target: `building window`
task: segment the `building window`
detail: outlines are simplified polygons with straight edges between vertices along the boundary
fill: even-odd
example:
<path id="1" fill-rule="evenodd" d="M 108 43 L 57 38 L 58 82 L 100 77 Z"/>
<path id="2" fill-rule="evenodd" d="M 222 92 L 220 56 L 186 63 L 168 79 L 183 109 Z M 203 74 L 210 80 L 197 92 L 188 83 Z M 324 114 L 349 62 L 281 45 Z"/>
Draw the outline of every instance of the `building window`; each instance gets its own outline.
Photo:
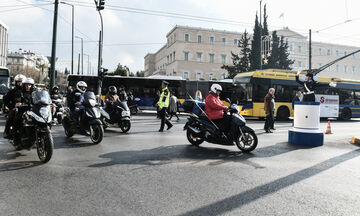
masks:
<path id="1" fill-rule="evenodd" d="M 210 44 L 214 44 L 214 37 L 212 35 L 210 38 Z"/>
<path id="2" fill-rule="evenodd" d="M 339 56 L 339 52 L 340 51 L 336 50 L 336 56 Z"/>
<path id="3" fill-rule="evenodd" d="M 329 73 L 331 70 L 331 66 L 329 66 L 328 69 Z"/>
<path id="4" fill-rule="evenodd" d="M 197 36 L 198 40 L 198 43 L 201 43 L 202 38 L 201 35 L 199 35 Z"/>
<path id="5" fill-rule="evenodd" d="M 210 74 L 209 75 L 209 80 L 213 80 L 214 76 L 213 78 L 214 75 L 212 73 Z"/>
<path id="6" fill-rule="evenodd" d="M 222 38 L 222 44 L 225 45 L 226 45 L 226 38 Z"/>
<path id="7" fill-rule="evenodd" d="M 322 49 L 320 48 L 317 50 L 319 51 L 319 55 L 322 55 Z"/>
<path id="8" fill-rule="evenodd" d="M 221 76 L 221 79 L 225 79 L 225 74 L 224 72 Z"/>
<path id="9" fill-rule="evenodd" d="M 234 44 L 232 45 L 237 46 L 238 46 L 238 39 L 234 39 Z"/>
<path id="10" fill-rule="evenodd" d="M 289 47 L 290 51 L 293 51 L 293 44 L 291 42 Z"/>
<path id="11" fill-rule="evenodd" d="M 226 64 L 226 55 L 221 55 L 222 64 Z"/>
<path id="12" fill-rule="evenodd" d="M 299 46 L 298 47 L 298 52 L 301 53 L 301 48 L 303 47 Z"/>
<path id="13" fill-rule="evenodd" d="M 185 34 L 185 42 L 189 42 L 189 34 Z"/>
<path id="14" fill-rule="evenodd" d="M 331 54 L 331 50 L 329 48 L 327 51 L 327 55 L 330 56 Z"/>
<path id="15" fill-rule="evenodd" d="M 344 56 L 348 55 L 347 54 L 347 51 L 344 51 Z"/>
<path id="16" fill-rule="evenodd" d="M 355 73 L 355 66 L 352 66 L 352 73 Z"/>
<path id="17" fill-rule="evenodd" d="M 172 54 L 170 54 L 170 62 L 172 62 Z"/>
<path id="18" fill-rule="evenodd" d="M 189 60 L 189 52 L 184 52 L 184 60 L 187 61 Z"/>
<path id="19" fill-rule="evenodd" d="M 187 73 L 189 72 L 184 72 L 184 78 L 185 80 L 188 79 L 189 74 Z"/>
<path id="20" fill-rule="evenodd" d="M 167 63 L 169 63 L 169 56 L 167 56 Z"/>
<path id="21" fill-rule="evenodd" d="M 352 57 L 355 58 L 355 54 L 352 54 Z"/>
<path id="22" fill-rule="evenodd" d="M 173 61 L 175 61 L 175 50 L 173 53 Z"/>
<path id="23" fill-rule="evenodd" d="M 176 76 L 176 71 L 173 71 L 173 76 Z"/>
<path id="24" fill-rule="evenodd" d="M 302 62 L 300 61 L 298 61 L 298 67 L 302 67 Z"/>
<path id="25" fill-rule="evenodd" d="M 197 61 L 200 62 L 202 61 L 202 53 L 199 53 L 198 51 L 197 56 Z"/>
<path id="26" fill-rule="evenodd" d="M 201 77 L 201 73 L 197 72 L 199 73 L 196 73 L 196 80 L 199 80 Z"/>
<path id="27" fill-rule="evenodd" d="M 339 72 L 339 65 L 336 65 L 336 72 Z"/>
<path id="28" fill-rule="evenodd" d="M 210 63 L 214 63 L 214 54 L 209 54 L 209 61 Z"/>
<path id="29" fill-rule="evenodd" d="M 319 68 L 323 65 L 321 63 L 318 64 Z"/>
<path id="30" fill-rule="evenodd" d="M 347 70 L 347 65 L 344 65 L 344 71 L 346 74 Z"/>

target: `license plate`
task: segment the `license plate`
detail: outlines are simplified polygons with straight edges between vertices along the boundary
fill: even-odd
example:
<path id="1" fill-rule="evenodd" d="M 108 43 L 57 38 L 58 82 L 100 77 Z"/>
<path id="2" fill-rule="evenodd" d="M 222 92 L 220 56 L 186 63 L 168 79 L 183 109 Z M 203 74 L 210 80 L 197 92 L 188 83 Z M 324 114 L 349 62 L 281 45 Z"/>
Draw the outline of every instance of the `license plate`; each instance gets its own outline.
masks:
<path id="1" fill-rule="evenodd" d="M 130 111 L 123 111 L 122 114 L 122 116 L 130 116 Z"/>
<path id="2" fill-rule="evenodd" d="M 0 95 L 0 99 L 3 99 L 3 95 Z"/>

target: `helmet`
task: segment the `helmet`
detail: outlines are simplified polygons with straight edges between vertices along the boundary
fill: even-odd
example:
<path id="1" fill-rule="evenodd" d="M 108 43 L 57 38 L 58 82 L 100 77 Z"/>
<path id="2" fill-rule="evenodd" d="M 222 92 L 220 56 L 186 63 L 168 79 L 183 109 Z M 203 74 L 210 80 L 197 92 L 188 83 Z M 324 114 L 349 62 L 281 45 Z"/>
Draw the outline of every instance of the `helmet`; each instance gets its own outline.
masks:
<path id="1" fill-rule="evenodd" d="M 24 75 L 20 74 L 16 75 L 14 78 L 15 82 L 23 82 L 26 78 Z"/>
<path id="2" fill-rule="evenodd" d="M 218 84 L 213 84 L 210 89 L 212 91 L 210 92 L 216 93 L 217 90 L 222 91 L 222 87 Z"/>
<path id="3" fill-rule="evenodd" d="M 33 79 L 31 78 L 26 78 L 24 82 L 23 80 L 23 84 L 29 84 L 34 85 L 35 83 Z"/>
<path id="4" fill-rule="evenodd" d="M 87 86 L 86 82 L 82 81 L 79 81 L 76 85 L 78 91 L 80 91 L 82 93 L 84 93 L 86 90 L 87 89 L 83 90 L 80 88 L 83 87 L 87 88 Z"/>
<path id="5" fill-rule="evenodd" d="M 58 91 L 59 87 L 57 86 L 55 86 L 54 85 L 53 90 L 57 89 Z"/>
<path id="6" fill-rule="evenodd" d="M 117 92 L 117 88 L 114 86 L 110 86 L 109 89 L 110 94 L 116 94 Z"/>

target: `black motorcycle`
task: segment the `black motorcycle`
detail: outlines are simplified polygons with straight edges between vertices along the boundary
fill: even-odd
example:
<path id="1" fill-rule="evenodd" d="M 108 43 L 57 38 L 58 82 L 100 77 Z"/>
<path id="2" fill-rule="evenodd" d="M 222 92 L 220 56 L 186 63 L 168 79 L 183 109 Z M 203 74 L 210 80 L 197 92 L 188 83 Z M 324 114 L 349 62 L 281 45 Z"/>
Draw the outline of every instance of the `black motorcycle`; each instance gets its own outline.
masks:
<path id="1" fill-rule="evenodd" d="M 129 131 L 131 127 L 131 123 L 130 118 L 131 117 L 130 110 L 128 106 L 126 101 L 123 102 L 112 102 L 109 108 L 108 106 L 106 110 L 102 109 L 101 112 L 102 114 L 101 119 L 105 128 L 115 124 L 117 124 L 120 129 L 125 133 Z"/>
<path id="2" fill-rule="evenodd" d="M 69 108 L 65 108 L 66 115 L 63 119 L 62 124 L 64 128 L 67 137 L 71 137 L 75 134 L 79 134 L 87 136 L 90 136 L 91 140 L 95 145 L 101 142 L 103 138 L 104 132 L 101 120 L 100 119 L 101 116 L 99 108 L 97 105 L 96 98 L 93 92 L 88 91 L 83 94 L 85 95 L 80 96 L 82 104 L 77 106 L 75 112 L 79 112 L 79 120 L 74 119 L 74 115 Z"/>
<path id="3" fill-rule="evenodd" d="M 26 110 L 21 117 L 21 124 L 17 127 L 16 131 L 10 130 L 13 138 L 9 139 L 10 143 L 14 146 L 16 150 L 28 149 L 29 150 L 36 145 L 38 156 L 41 162 L 46 163 L 51 159 L 53 152 L 53 138 L 51 132 L 51 124 L 52 118 L 50 105 L 52 103 L 49 95 L 47 91 L 36 91 L 32 93 L 33 105 L 29 106 L 24 104 L 20 109 Z"/>
<path id="4" fill-rule="evenodd" d="M 52 107 L 52 112 L 54 124 L 55 123 L 61 124 L 63 118 L 64 110 L 64 103 L 63 99 L 59 98 L 55 98 L 57 99 L 52 99 L 52 101 L 54 105 Z"/>
<path id="5" fill-rule="evenodd" d="M 227 98 L 227 102 L 231 104 L 227 112 L 224 113 L 224 115 L 228 115 L 229 121 L 229 126 L 226 132 L 221 131 L 213 122 L 209 120 L 204 112 L 198 116 L 192 113 L 184 127 L 186 131 L 187 138 L 191 144 L 197 146 L 206 141 L 210 143 L 218 144 L 223 145 L 235 145 L 243 152 L 250 152 L 257 147 L 258 140 L 254 130 L 247 126 L 246 125 L 246 121 L 243 116 L 239 113 L 239 109 L 237 105 L 232 103 Z"/>

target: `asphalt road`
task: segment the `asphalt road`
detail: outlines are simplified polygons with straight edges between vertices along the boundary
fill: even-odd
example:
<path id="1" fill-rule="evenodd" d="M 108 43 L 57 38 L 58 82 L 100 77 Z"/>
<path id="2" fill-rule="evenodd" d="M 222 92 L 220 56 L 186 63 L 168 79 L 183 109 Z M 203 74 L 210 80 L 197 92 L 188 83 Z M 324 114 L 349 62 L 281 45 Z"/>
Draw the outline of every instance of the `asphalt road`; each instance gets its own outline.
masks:
<path id="1" fill-rule="evenodd" d="M 250 154 L 243 154 L 234 146 L 227 147 L 205 143 L 198 147 L 194 147 L 189 144 L 182 128 L 185 122 L 184 116 L 170 131 L 158 133 L 159 121 L 153 116 L 134 116 L 131 131 L 125 135 L 117 128 L 107 130 L 103 142 L 98 145 L 91 145 L 89 137 L 75 136 L 70 139 L 66 138 L 61 126 L 53 127 L 53 135 L 55 143 L 54 156 L 48 164 L 40 164 L 35 150 L 15 152 L 5 139 L 0 138 L 0 215 L 30 216 L 39 215 L 157 215 L 347 215 L 360 215 L 360 147 L 349 143 L 352 136 L 359 135 L 360 119 L 348 122 L 332 121 L 332 135 L 325 135 L 325 146 L 313 148 L 291 145 L 287 143 L 287 132 L 292 122 L 277 122 L 274 126 L 278 129 L 272 134 L 263 133 L 263 121 L 249 120 L 247 124 L 255 129 L 259 138 L 259 146 Z M 3 130 L 4 119 L 0 117 L 0 130 Z M 327 122 L 322 122 L 321 127 L 325 130 Z"/>

